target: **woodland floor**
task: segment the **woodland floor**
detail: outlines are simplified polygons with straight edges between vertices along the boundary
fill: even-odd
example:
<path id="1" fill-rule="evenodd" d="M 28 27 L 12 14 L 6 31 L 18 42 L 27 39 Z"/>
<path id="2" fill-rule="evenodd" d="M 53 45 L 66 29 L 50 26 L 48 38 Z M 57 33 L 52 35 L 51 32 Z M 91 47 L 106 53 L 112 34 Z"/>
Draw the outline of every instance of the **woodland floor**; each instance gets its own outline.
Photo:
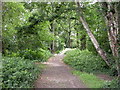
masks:
<path id="1" fill-rule="evenodd" d="M 68 65 L 64 64 L 65 63 L 61 60 L 63 59 L 65 55 L 63 54 L 68 50 L 70 49 L 67 49 L 62 52 L 63 53 L 57 54 L 55 55 L 48 60 L 48 62 L 45 62 L 42 64 L 46 64 L 46 68 L 43 70 L 42 75 L 39 76 L 35 83 L 35 88 L 87 88 L 87 86 L 85 86 L 81 80 L 78 80 L 80 79 L 76 76 L 75 76 L 71 73 L 72 69 L 72 67 L 71 69 Z M 111 78 L 107 77 L 109 76 L 103 75 L 96 75 L 100 78 L 106 80 L 111 80 Z"/>

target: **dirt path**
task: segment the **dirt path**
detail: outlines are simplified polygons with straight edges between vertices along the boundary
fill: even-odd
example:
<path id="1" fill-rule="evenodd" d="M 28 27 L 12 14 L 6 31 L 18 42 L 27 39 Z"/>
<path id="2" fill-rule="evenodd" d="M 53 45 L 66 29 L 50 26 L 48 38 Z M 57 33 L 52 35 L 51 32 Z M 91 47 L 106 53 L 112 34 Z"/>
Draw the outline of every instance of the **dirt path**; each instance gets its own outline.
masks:
<path id="1" fill-rule="evenodd" d="M 79 80 L 79 78 L 71 74 L 71 70 L 72 70 L 70 67 L 63 63 L 62 58 L 63 60 L 64 54 L 65 51 L 63 51 L 63 52 L 52 57 L 48 60 L 49 61 L 43 64 L 47 64 L 45 69 L 44 69 L 42 74 L 35 83 L 35 87 L 38 88 L 86 88 L 86 87 L 83 83 L 83 82 Z"/>
<path id="2" fill-rule="evenodd" d="M 96 74 L 97 77 L 103 80 L 110 81 L 112 81 L 114 78 L 113 77 L 106 74 Z"/>

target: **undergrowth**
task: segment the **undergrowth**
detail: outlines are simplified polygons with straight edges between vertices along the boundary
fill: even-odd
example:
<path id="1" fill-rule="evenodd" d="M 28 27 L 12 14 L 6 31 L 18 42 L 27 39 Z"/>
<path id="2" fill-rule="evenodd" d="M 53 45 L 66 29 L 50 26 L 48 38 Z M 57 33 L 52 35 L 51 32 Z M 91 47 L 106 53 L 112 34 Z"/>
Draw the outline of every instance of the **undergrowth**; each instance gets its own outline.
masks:
<path id="1" fill-rule="evenodd" d="M 10 58 L 6 57 L 3 57 L 2 60 L 3 65 L 2 72 L 2 80 L 3 78 L 2 83 L 2 87 L 5 88 L 27 88 L 34 87 L 33 84 L 33 83 L 37 78 L 41 71 L 41 65 L 36 65 L 35 62 L 31 61 L 32 60 L 25 59 L 18 57 L 10 57 L 12 58 L 8 57 Z"/>
<path id="2" fill-rule="evenodd" d="M 107 67 L 106 63 L 103 61 L 101 57 L 93 54 L 87 50 L 85 50 L 81 51 L 76 49 L 77 50 L 74 50 L 67 52 L 65 57 L 64 60 L 65 63 L 70 65 L 71 66 L 75 69 L 80 71 L 91 72 L 89 73 L 93 72 L 102 71 L 106 71 Z"/>
<path id="3" fill-rule="evenodd" d="M 45 50 L 41 48 L 40 48 L 36 50 L 28 49 L 22 50 L 18 52 L 14 53 L 13 51 L 12 54 L 6 56 L 13 57 L 23 57 L 25 59 L 36 60 L 42 62 L 47 61 L 48 58 L 52 55 L 49 50 Z"/>
<path id="4" fill-rule="evenodd" d="M 116 79 L 114 79 L 114 80 L 106 82 L 104 84 L 103 88 L 115 88 L 116 90 L 120 90 L 120 85 L 118 80 Z"/>
<path id="5" fill-rule="evenodd" d="M 87 50 L 85 50 L 81 51 L 77 49 L 75 50 L 74 50 L 66 52 L 66 55 L 64 59 L 64 62 L 74 68 L 76 70 L 72 73 L 75 75 L 78 75 L 82 81 L 84 81 L 85 84 L 91 88 L 116 88 L 120 89 L 120 84 L 119 86 L 118 80 L 115 79 L 111 81 L 106 81 L 98 79 L 95 75 L 91 74 L 94 73 L 94 74 L 97 73 L 101 73 L 110 74 L 114 72 L 112 71 L 111 70 L 111 69 L 107 67 L 106 63 L 104 62 L 100 56 L 96 55 L 95 55 L 89 51 Z"/>

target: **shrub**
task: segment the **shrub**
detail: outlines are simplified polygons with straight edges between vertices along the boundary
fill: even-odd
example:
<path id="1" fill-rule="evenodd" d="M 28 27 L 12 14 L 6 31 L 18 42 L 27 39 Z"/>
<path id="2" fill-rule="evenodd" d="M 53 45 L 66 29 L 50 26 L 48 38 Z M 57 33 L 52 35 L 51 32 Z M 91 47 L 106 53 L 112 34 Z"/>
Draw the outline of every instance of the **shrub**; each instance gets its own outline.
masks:
<path id="1" fill-rule="evenodd" d="M 120 90 L 120 86 L 119 83 L 117 79 L 114 80 L 105 82 L 103 88 L 119 88 Z"/>
<path id="2" fill-rule="evenodd" d="M 4 88 L 16 88 L 14 87 L 24 88 L 33 87 L 33 83 L 34 81 L 37 77 L 40 72 L 40 68 L 37 64 L 36 66 L 33 61 L 22 59 L 24 58 L 17 57 L 13 58 L 3 57 L 2 62 L 3 62 L 3 66 L 2 71 L 3 71 L 2 76 L 3 80 L 2 83 L 3 81 L 2 86 Z"/>
<path id="3" fill-rule="evenodd" d="M 102 58 L 93 54 L 87 50 L 85 50 L 81 51 L 77 49 L 75 50 L 74 50 L 67 52 L 65 57 L 64 60 L 65 63 L 68 64 L 77 70 L 88 72 L 101 71 L 105 70 L 106 65 L 105 62 L 101 59 Z"/>
<path id="4" fill-rule="evenodd" d="M 12 57 L 19 57 L 19 52 L 14 53 L 16 52 L 10 52 L 12 53 L 7 55 L 7 56 Z"/>
<path id="5" fill-rule="evenodd" d="M 34 60 L 38 60 L 42 62 L 42 61 L 46 61 L 51 55 L 50 51 L 42 49 L 41 47 L 40 49 L 34 50 L 28 49 L 21 51 L 19 55 L 20 57 L 24 57 L 26 59 Z"/>

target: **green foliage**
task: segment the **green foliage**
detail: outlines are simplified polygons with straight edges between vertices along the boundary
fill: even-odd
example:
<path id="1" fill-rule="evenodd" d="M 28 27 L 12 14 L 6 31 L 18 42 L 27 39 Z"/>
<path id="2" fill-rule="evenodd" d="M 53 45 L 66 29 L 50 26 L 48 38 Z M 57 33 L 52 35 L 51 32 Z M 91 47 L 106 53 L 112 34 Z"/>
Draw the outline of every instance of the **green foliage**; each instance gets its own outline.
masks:
<path id="1" fill-rule="evenodd" d="M 111 54 L 111 52 L 108 39 L 106 38 L 109 38 L 105 35 L 107 35 L 107 32 L 102 30 L 98 31 L 95 33 L 96 40 L 97 38 L 99 45 L 100 43 L 101 48 L 103 48 L 106 52 L 107 50 L 107 53 Z M 90 39 L 91 38 L 88 38 L 87 43 L 87 49 L 95 54 L 98 54 L 93 44 Z"/>
<path id="2" fill-rule="evenodd" d="M 19 50 L 24 50 L 29 48 L 33 50 L 37 48 L 48 48 L 50 43 L 52 39 L 53 41 L 53 34 L 50 33 L 49 26 L 49 21 L 40 21 L 39 22 L 40 18 L 44 19 L 44 15 L 44 11 L 41 18 L 40 15 L 41 15 L 40 12 L 37 10 L 34 11 L 36 12 L 30 12 L 28 8 L 27 10 L 25 6 L 27 4 L 25 3 L 21 3 L 5 2 L 3 6 L 3 35 L 2 33 L 3 39 L 3 54 L 6 55 L 10 54 Z M 32 20 L 38 20 L 34 22 L 28 20 L 32 17 L 33 17 Z M 33 7 L 32 5 L 32 9 L 35 9 L 34 5 Z M 36 3 L 36 7 L 38 5 L 40 5 Z M 42 8 L 41 12 L 43 10 Z M 41 6 L 41 3 L 40 4 Z"/>
<path id="3" fill-rule="evenodd" d="M 39 74 L 41 69 L 40 68 L 38 65 L 34 65 L 36 64 L 32 61 L 23 59 L 24 58 L 17 57 L 13 58 L 3 57 L 2 61 L 3 63 L 3 67 L 2 71 L 3 71 L 2 75 L 3 81 L 2 87 L 5 88 L 16 88 L 14 87 L 18 88 L 16 87 L 22 88 L 26 88 L 33 87 L 33 84 L 34 80 L 38 77 L 38 73 Z"/>
<path id="4" fill-rule="evenodd" d="M 81 51 L 77 49 L 72 51 L 67 52 L 65 57 L 64 60 L 65 63 L 68 64 L 77 70 L 88 72 L 101 71 L 105 70 L 106 68 L 105 69 L 106 65 L 105 63 L 100 57 L 93 54 L 87 50 L 85 50 Z"/>
<path id="5" fill-rule="evenodd" d="M 102 80 L 96 76 L 92 74 L 89 74 L 84 72 L 76 71 L 71 72 L 75 75 L 79 76 L 80 80 L 82 80 L 84 84 L 85 84 L 89 87 L 87 88 L 100 88 L 104 85 L 105 81 L 103 80 Z"/>
<path id="6" fill-rule="evenodd" d="M 105 82 L 103 88 L 116 88 L 116 90 L 118 90 L 120 89 L 120 85 L 118 84 L 118 80 L 116 79 L 114 80 Z M 118 88 L 119 89 L 117 89 L 117 88 Z"/>
<path id="7" fill-rule="evenodd" d="M 102 11 L 101 13 L 101 8 L 103 8 L 99 6 L 101 5 L 97 3 L 95 4 L 90 5 L 87 3 L 86 5 L 84 2 L 83 6 L 84 4 L 84 10 L 83 8 L 84 12 L 84 16 L 86 19 L 89 26 L 91 30 L 98 42 L 101 48 L 106 51 L 106 52 L 111 54 L 111 50 L 110 49 L 108 37 L 107 33 L 107 29 L 104 18 L 103 13 Z M 87 43 L 87 49 L 95 54 L 97 54 L 96 50 L 94 46 L 89 37 L 88 36 L 86 41 Z"/>
<path id="8" fill-rule="evenodd" d="M 13 2 L 6 2 L 4 3 L 3 4 L 3 8 L 2 19 L 3 17 L 2 22 L 2 38 L 3 42 L 2 40 L 3 44 L 2 42 L 3 46 L 3 54 L 7 53 L 4 51 L 7 50 L 8 50 L 12 52 L 13 51 L 17 51 L 18 49 L 17 44 L 18 46 L 17 39 L 17 34 L 16 36 L 17 30 L 14 28 L 16 27 L 25 25 L 27 22 L 28 17 L 30 16 L 30 12 L 27 11 L 29 10 L 25 10 L 24 5 L 23 7 L 24 3 L 20 3 L 16 2 L 17 3 Z"/>
<path id="9" fill-rule="evenodd" d="M 3 4 L 3 14 L 2 12 L 3 17 L 4 25 L 9 25 L 6 27 L 14 26 L 12 27 L 23 24 L 25 22 L 24 19 L 25 19 L 31 14 L 27 12 L 29 11 L 25 10 L 25 9 L 23 5 L 24 5 L 24 3 L 12 2 L 7 2 Z M 20 19 L 21 18 L 23 19 Z"/>
<path id="10" fill-rule="evenodd" d="M 12 57 L 23 57 L 25 59 L 36 60 L 42 62 L 43 61 L 47 61 L 48 58 L 52 55 L 50 51 L 49 50 L 45 50 L 41 48 L 34 50 L 30 49 L 22 50 L 18 52 L 14 53 L 13 51 L 12 53 L 7 55 L 7 56 Z"/>
<path id="11" fill-rule="evenodd" d="M 51 55 L 51 53 L 47 50 L 45 50 L 41 48 L 36 50 L 27 49 L 20 52 L 20 56 L 26 58 L 24 59 L 36 60 L 43 61 L 47 61 L 47 60 Z"/>
<path id="12" fill-rule="evenodd" d="M 50 52 L 55 52 L 59 53 L 60 50 L 64 49 L 64 47 L 75 48 L 87 49 L 90 51 L 84 50 L 85 51 L 76 50 L 68 52 L 66 57 L 65 58 L 65 62 L 73 67 L 78 70 L 89 72 L 97 71 L 106 69 L 106 65 L 104 61 L 98 56 L 96 51 L 90 39 L 84 29 L 82 25 L 79 21 L 79 14 L 76 13 L 76 6 L 74 2 L 59 2 L 61 3 L 54 2 L 50 3 L 44 2 L 37 3 L 39 2 L 28 2 L 30 3 L 24 2 L 5 2 L 1 5 L 3 5 L 3 10 L 2 17 L 3 17 L 2 24 L 3 22 L 2 30 L 3 28 L 2 35 L 3 40 L 2 43 L 2 51 L 3 55 L 13 57 L 21 57 L 25 59 L 29 59 L 33 60 L 46 61 L 49 57 L 51 55 L 48 49 L 52 51 Z M 92 4 L 86 3 L 82 3 L 83 7 L 82 5 L 83 14 L 91 30 L 98 42 L 101 48 L 103 49 L 112 56 L 109 43 L 107 32 L 107 29 L 104 18 L 101 11 L 101 7 L 98 3 Z M 26 63 L 28 62 L 29 64 L 29 60 L 27 60 Z M 16 62 L 18 61 L 13 60 Z M 23 59 L 22 60 L 24 63 Z"/>

